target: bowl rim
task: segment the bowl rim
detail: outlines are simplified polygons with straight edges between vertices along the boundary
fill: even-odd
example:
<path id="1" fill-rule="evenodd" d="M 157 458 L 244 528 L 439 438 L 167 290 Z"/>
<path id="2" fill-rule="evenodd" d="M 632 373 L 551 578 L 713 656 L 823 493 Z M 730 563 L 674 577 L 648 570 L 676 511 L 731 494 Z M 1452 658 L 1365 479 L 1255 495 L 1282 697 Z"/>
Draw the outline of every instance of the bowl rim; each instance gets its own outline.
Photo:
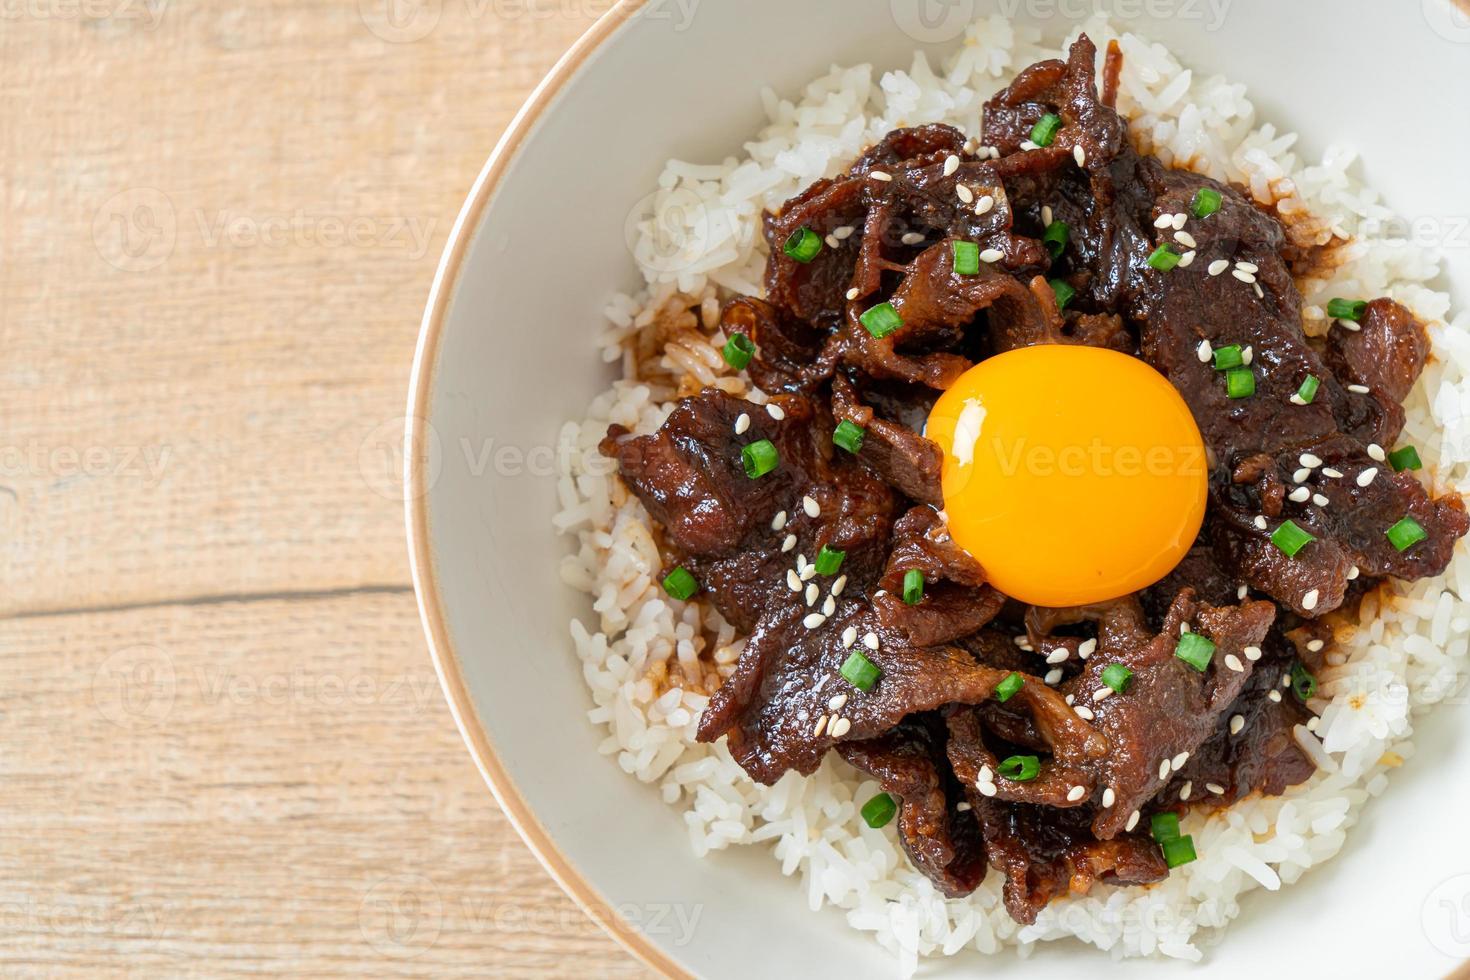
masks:
<path id="1" fill-rule="evenodd" d="M 462 666 L 444 615 L 430 530 L 427 505 L 429 470 L 427 453 L 418 451 L 428 420 L 444 323 L 473 237 L 512 160 L 549 105 L 595 51 L 644 6 L 649 0 L 617 0 L 559 59 L 530 94 L 496 144 L 477 177 L 450 231 L 426 302 L 411 372 L 404 432 L 404 491 L 410 570 L 428 649 L 455 724 L 481 775 L 511 825 L 561 889 L 616 942 L 648 966 L 667 977 L 682 980 L 692 975 L 611 907 L 563 853 L 529 807 L 488 738 L 467 687 Z"/>

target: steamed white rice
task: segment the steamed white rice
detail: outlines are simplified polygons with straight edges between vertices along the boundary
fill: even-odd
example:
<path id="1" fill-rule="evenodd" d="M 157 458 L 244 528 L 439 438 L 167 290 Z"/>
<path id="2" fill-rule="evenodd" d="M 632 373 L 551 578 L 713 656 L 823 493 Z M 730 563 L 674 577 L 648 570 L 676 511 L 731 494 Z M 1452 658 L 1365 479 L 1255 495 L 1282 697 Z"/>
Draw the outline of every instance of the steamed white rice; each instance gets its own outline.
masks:
<path id="1" fill-rule="evenodd" d="M 606 361 L 622 361 L 624 378 L 593 401 L 584 420 L 565 425 L 559 527 L 577 542 L 561 569 L 566 583 L 593 596 L 595 616 L 570 628 L 595 705 L 589 721 L 608 731 L 600 749 L 682 811 L 693 853 L 751 844 L 769 852 L 785 875 L 798 877 L 810 908 L 834 905 L 897 957 L 899 972 L 911 974 L 921 956 L 951 955 L 969 947 L 986 953 L 1072 936 L 1119 956 L 1161 955 L 1197 961 L 1214 933 L 1239 913 L 1241 896 L 1256 888 L 1276 890 L 1337 853 L 1365 801 L 1385 790 L 1390 772 L 1410 755 L 1416 715 L 1455 692 L 1470 638 L 1470 566 L 1462 546 L 1444 577 L 1399 587 L 1363 603 L 1357 623 L 1344 622 L 1313 708 L 1322 716 L 1315 735 L 1300 727 L 1295 734 L 1321 766 L 1315 777 L 1279 798 L 1249 799 L 1221 814 L 1186 818 L 1200 857 L 1154 888 L 1101 888 L 1053 903 L 1031 927 L 1016 924 L 1004 910 L 998 872 L 967 899 L 948 900 L 908 864 L 890 828 L 872 831 L 855 812 L 878 786 L 833 756 L 810 778 L 789 773 L 772 788 L 752 783 L 723 747 L 695 743 L 695 725 L 710 692 L 731 669 L 743 645 L 718 615 L 701 604 L 672 601 L 658 588 L 659 559 L 643 507 L 619 485 L 595 447 L 612 421 L 646 434 L 661 424 L 675 396 L 713 383 L 761 402 L 719 358 L 718 303 L 732 292 L 759 294 L 765 255 L 759 218 L 816 179 L 840 172 L 867 146 L 895 127 L 943 121 L 974 135 L 983 102 L 1022 67 L 1059 52 L 998 17 L 973 24 L 960 50 L 937 70 L 919 55 L 909 70 L 877 75 L 870 65 L 833 69 L 792 100 L 764 93 L 768 124 L 745 147 L 745 157 L 708 165 L 671 161 L 631 242 L 648 287 L 612 301 L 600 343 Z M 1437 256 L 1384 234 L 1394 218 L 1352 175 L 1355 152 L 1336 146 L 1314 163 L 1294 152 L 1295 137 L 1258 120 L 1243 86 L 1190 72 L 1162 47 L 1098 21 L 1084 27 L 1101 49 L 1116 36 L 1126 55 L 1118 102 L 1142 146 L 1165 160 L 1245 185 L 1261 202 L 1275 202 L 1299 238 L 1322 240 L 1333 234 L 1355 238 L 1330 281 L 1303 283 L 1310 332 L 1327 329 L 1322 309 L 1330 296 L 1393 296 L 1429 323 L 1435 356 L 1409 400 L 1404 442 L 1416 444 L 1441 490 L 1470 491 L 1470 317 L 1449 318 L 1449 298 L 1435 288 Z"/>

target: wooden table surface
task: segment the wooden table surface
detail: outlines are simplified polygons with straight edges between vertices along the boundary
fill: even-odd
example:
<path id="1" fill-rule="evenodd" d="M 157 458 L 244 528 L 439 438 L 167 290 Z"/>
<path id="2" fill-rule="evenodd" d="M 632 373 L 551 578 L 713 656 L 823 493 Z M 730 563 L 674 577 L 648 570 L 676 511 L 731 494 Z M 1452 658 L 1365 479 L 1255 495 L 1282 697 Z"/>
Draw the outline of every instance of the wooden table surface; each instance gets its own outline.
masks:
<path id="1" fill-rule="evenodd" d="M 394 454 L 419 319 L 439 252 L 473 177 L 525 95 L 609 0 L 23 0 L 0 16 L 0 425 L 0 546 L 5 556 L 0 676 L 0 975 L 647 975 L 561 894 L 501 815 L 463 748 L 434 679 L 411 592 Z"/>

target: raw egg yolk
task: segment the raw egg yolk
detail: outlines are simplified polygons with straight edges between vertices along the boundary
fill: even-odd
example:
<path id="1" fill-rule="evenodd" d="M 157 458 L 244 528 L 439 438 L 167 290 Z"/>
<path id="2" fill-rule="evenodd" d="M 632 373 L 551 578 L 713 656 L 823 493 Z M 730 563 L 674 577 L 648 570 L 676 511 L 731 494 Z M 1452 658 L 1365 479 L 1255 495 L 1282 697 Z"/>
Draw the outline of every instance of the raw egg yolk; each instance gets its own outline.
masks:
<path id="1" fill-rule="evenodd" d="M 966 372 L 932 407 L 925 434 L 943 449 L 942 487 L 949 530 L 954 541 L 983 565 L 994 588 L 1033 606 L 1060 607 L 1112 599 L 1153 584 L 1173 569 L 1194 543 L 1205 513 L 1207 463 L 1201 435 L 1183 398 L 1163 376 L 1139 359 L 1110 350 L 1083 346 L 1045 345 L 1014 350 L 984 360 Z"/>

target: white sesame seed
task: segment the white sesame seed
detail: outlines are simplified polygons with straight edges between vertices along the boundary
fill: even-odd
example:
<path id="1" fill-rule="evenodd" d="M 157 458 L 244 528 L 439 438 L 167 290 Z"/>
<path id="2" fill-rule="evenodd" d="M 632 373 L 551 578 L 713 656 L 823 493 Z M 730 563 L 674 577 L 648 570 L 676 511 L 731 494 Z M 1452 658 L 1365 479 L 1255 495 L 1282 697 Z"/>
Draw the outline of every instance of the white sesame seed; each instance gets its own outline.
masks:
<path id="1" fill-rule="evenodd" d="M 1319 726 L 1319 718 L 1315 716 L 1307 720 L 1305 726 L 1308 730 L 1315 733 Z"/>
<path id="2" fill-rule="evenodd" d="M 975 194 L 966 184 L 956 184 L 956 193 L 961 202 L 968 204 L 972 204 L 975 199 Z"/>
<path id="3" fill-rule="evenodd" d="M 1027 635 L 1021 634 L 1013 637 L 1012 640 L 1013 644 L 1023 648 L 1030 645 L 1030 642 Z"/>
<path id="4" fill-rule="evenodd" d="M 1053 686 L 1061 681 L 1064 672 L 1059 668 L 1054 668 L 1044 676 L 1044 683 L 1050 686 Z"/>
<path id="5" fill-rule="evenodd" d="M 1066 662 L 1070 656 L 1070 651 L 1065 647 L 1061 647 L 1048 654 L 1046 658 L 1046 663 L 1055 665 Z"/>
<path id="6" fill-rule="evenodd" d="M 841 693 L 831 698 L 828 703 L 829 710 L 834 711 L 840 711 L 848 701 L 849 697 L 848 693 Z"/>
<path id="7" fill-rule="evenodd" d="M 803 582 L 808 582 L 815 577 L 816 573 L 815 565 L 809 564 L 803 567 L 799 575 Z"/>
<path id="8" fill-rule="evenodd" d="M 828 234 L 825 238 L 825 244 L 832 249 L 837 249 L 841 247 L 841 242 L 834 235 Z"/>
<path id="9" fill-rule="evenodd" d="M 1100 702 L 1111 696 L 1114 692 L 1112 688 L 1105 685 L 1095 690 L 1092 697 L 1095 702 Z"/>
<path id="10" fill-rule="evenodd" d="M 1323 476 L 1330 478 L 1341 478 L 1345 475 L 1340 471 L 1334 468 L 1328 467 L 1324 467 L 1322 471 Z"/>
<path id="11" fill-rule="evenodd" d="M 1331 501 L 1324 494 L 1317 493 L 1312 496 L 1312 500 L 1315 505 L 1319 507 L 1327 507 Z"/>
<path id="12" fill-rule="evenodd" d="M 1374 467 L 1365 470 L 1358 475 L 1356 482 L 1359 487 L 1367 487 L 1373 482 L 1378 473 L 1378 469 Z"/>
<path id="13" fill-rule="evenodd" d="M 993 264 L 999 262 L 1004 256 L 1004 252 L 993 248 L 982 251 L 980 257 L 982 261 L 988 264 Z"/>
<path id="14" fill-rule="evenodd" d="M 1264 516 L 1260 516 L 1258 515 L 1253 522 L 1256 528 L 1264 531 L 1268 525 Z"/>
<path id="15" fill-rule="evenodd" d="M 1220 259 L 1211 263 L 1208 269 L 1209 276 L 1218 276 L 1228 270 L 1230 265 L 1229 261 L 1224 259 Z"/>
<path id="16" fill-rule="evenodd" d="M 1167 779 L 1170 773 L 1170 761 L 1166 759 L 1161 761 L 1158 772 L 1158 778 L 1162 780 Z"/>
<path id="17" fill-rule="evenodd" d="M 969 812 L 972 808 L 970 803 L 962 801 L 955 805 L 956 812 Z"/>
<path id="18" fill-rule="evenodd" d="M 1280 678 L 1280 686 L 1283 688 L 1290 688 L 1292 683 L 1291 677 L 1289 673 L 1283 673 Z"/>
<path id="19" fill-rule="evenodd" d="M 820 737 L 823 733 L 828 723 L 828 716 L 824 714 L 818 720 L 813 731 L 813 737 Z"/>
<path id="20" fill-rule="evenodd" d="M 1187 222 L 1189 216 L 1181 212 L 1173 214 L 1171 225 L 1176 230 L 1182 230 Z"/>
<path id="21" fill-rule="evenodd" d="M 1175 233 L 1174 239 L 1190 249 L 1195 249 L 1198 247 L 1197 242 L 1192 234 L 1182 230 Z"/>
<path id="22" fill-rule="evenodd" d="M 982 764 L 977 777 L 978 782 L 994 783 L 994 772 L 989 764 Z"/>
<path id="23" fill-rule="evenodd" d="M 1093 654 L 1097 648 L 1098 642 L 1094 637 L 1083 641 L 1079 646 L 1078 653 L 1080 659 L 1085 660 Z"/>
<path id="24" fill-rule="evenodd" d="M 1317 589 L 1312 589 L 1303 596 L 1301 602 L 1301 608 L 1306 611 L 1311 611 L 1315 609 L 1318 603 L 1320 596 L 1320 591 Z"/>
<path id="25" fill-rule="evenodd" d="M 1191 780 L 1186 782 L 1181 789 L 1179 797 L 1181 801 L 1186 801 L 1191 797 L 1193 784 Z"/>
<path id="26" fill-rule="evenodd" d="M 1208 338 L 1200 341 L 1197 347 L 1196 352 L 1198 360 L 1203 363 L 1209 362 L 1213 355 L 1212 346 Z"/>
<path id="27" fill-rule="evenodd" d="M 1309 468 L 1316 468 L 1322 466 L 1323 460 L 1319 457 L 1310 453 L 1305 453 L 1300 455 L 1299 460 L 1301 466 Z"/>
<path id="28" fill-rule="evenodd" d="M 903 235 L 901 239 L 902 244 L 907 245 L 916 245 L 924 241 L 925 235 L 915 232 L 911 232 Z"/>
<path id="29" fill-rule="evenodd" d="M 1171 759 L 1171 767 L 1176 771 L 1181 770 L 1187 762 L 1190 756 L 1189 752 L 1185 751 L 1178 754 Z"/>
<path id="30" fill-rule="evenodd" d="M 1244 272 L 1254 274 L 1259 272 L 1259 265 L 1247 261 L 1237 261 L 1236 268 Z"/>
<path id="31" fill-rule="evenodd" d="M 829 731 L 829 735 L 835 738 L 839 738 L 845 735 L 851 728 L 851 721 L 845 717 L 839 717 L 831 725 Z"/>
<path id="32" fill-rule="evenodd" d="M 1247 597 L 1249 590 L 1248 586 L 1242 583 L 1237 590 L 1237 600 L 1243 600 Z"/>
<path id="33" fill-rule="evenodd" d="M 1244 672 L 1244 666 L 1238 657 L 1234 654 L 1227 654 L 1224 658 L 1225 665 L 1231 670 L 1235 672 Z"/>
<path id="34" fill-rule="evenodd" d="M 840 241 L 847 240 L 855 231 L 855 226 L 848 225 L 844 225 L 833 230 L 832 234 Z"/>
<path id="35" fill-rule="evenodd" d="M 859 294 L 858 287 L 854 287 L 849 289 L 846 295 L 846 300 L 851 301 L 856 300 Z"/>
<path id="36" fill-rule="evenodd" d="M 831 587 L 831 596 L 840 596 L 844 590 L 848 580 L 846 575 L 840 575 L 834 582 Z"/>
<path id="37" fill-rule="evenodd" d="M 869 172 L 868 176 L 872 179 L 882 182 L 887 182 L 892 181 L 893 177 L 885 171 L 874 170 Z"/>
<path id="38" fill-rule="evenodd" d="M 1095 719 L 1094 713 L 1088 707 L 1079 705 L 1074 707 L 1074 711 L 1078 717 L 1085 721 L 1091 721 Z"/>
<path id="39" fill-rule="evenodd" d="M 1079 144 L 1074 147 L 1073 153 L 1074 159 L 1079 167 L 1086 167 L 1086 152 L 1083 145 Z"/>
<path id="40" fill-rule="evenodd" d="M 945 162 L 943 172 L 946 177 L 951 176 L 958 170 L 961 162 L 958 156 L 953 154 L 948 156 Z"/>
<path id="41" fill-rule="evenodd" d="M 1027 139 L 1020 142 L 1020 149 L 1024 151 L 1030 151 L 1037 150 L 1041 148 L 1037 143 L 1029 139 Z"/>
<path id="42" fill-rule="evenodd" d="M 1303 502 L 1309 499 L 1311 495 L 1311 491 L 1308 487 L 1300 486 L 1295 489 L 1288 495 L 1288 499 L 1294 502 Z"/>
<path id="43" fill-rule="evenodd" d="M 1106 787 L 1103 792 L 1101 799 L 1101 805 L 1104 809 L 1111 808 L 1114 804 L 1116 800 L 1116 794 L 1112 787 Z"/>
<path id="44" fill-rule="evenodd" d="M 870 650 L 877 651 L 879 648 L 879 639 L 875 632 L 870 631 L 865 634 L 863 638 L 863 645 Z"/>
<path id="45" fill-rule="evenodd" d="M 820 516 L 820 507 L 816 500 L 808 494 L 802 498 L 802 506 L 805 513 L 812 518 L 816 518 Z"/>
<path id="46" fill-rule="evenodd" d="M 844 631 L 841 638 L 841 642 L 844 649 L 851 648 L 855 642 L 857 635 L 856 628 L 852 626 L 848 626 Z"/>
<path id="47" fill-rule="evenodd" d="M 1357 579 L 1360 574 L 1360 569 L 1356 566 L 1352 566 L 1349 570 L 1346 576 L 1347 580 L 1351 581 Z"/>
<path id="48" fill-rule="evenodd" d="M 1268 694 L 1268 699 L 1275 703 L 1279 703 L 1283 700 L 1279 690 L 1273 689 Z"/>
<path id="49" fill-rule="evenodd" d="M 1140 811 L 1134 810 L 1130 816 L 1125 826 L 1125 831 L 1132 831 L 1138 823 L 1140 818 Z"/>
<path id="50" fill-rule="evenodd" d="M 1342 319 L 1337 320 L 1338 325 L 1350 332 L 1355 333 L 1361 331 L 1361 325 L 1354 321 Z"/>
<path id="51" fill-rule="evenodd" d="M 995 207 L 995 198 L 989 194 L 980 196 L 976 202 L 974 210 L 977 216 L 982 216 L 990 212 Z"/>
<path id="52" fill-rule="evenodd" d="M 1308 404 L 1298 393 L 1293 393 L 1289 398 L 1289 402 L 1294 405 L 1303 406 Z"/>
<path id="53" fill-rule="evenodd" d="M 1180 636 L 1191 632 L 1190 626 L 1187 622 L 1183 622 L 1180 625 L 1179 630 Z"/>
<path id="54" fill-rule="evenodd" d="M 1229 726 L 1230 735 L 1237 735 L 1244 728 L 1245 722 L 1243 715 L 1237 714 L 1230 719 Z"/>
<path id="55" fill-rule="evenodd" d="M 1207 783 L 1205 788 L 1213 795 L 1223 795 L 1225 792 L 1225 788 L 1219 784 L 1211 782 Z"/>
<path id="56" fill-rule="evenodd" d="M 1357 394 L 1367 394 L 1371 391 L 1369 387 L 1362 385 L 1355 384 L 1346 386 L 1348 391 Z"/>
<path id="57" fill-rule="evenodd" d="M 822 609 L 823 614 L 828 617 L 832 616 L 835 612 L 836 606 L 835 599 L 829 595 L 824 601 Z"/>
<path id="58" fill-rule="evenodd" d="M 766 407 L 766 411 L 771 418 L 777 421 L 785 420 L 786 415 L 784 409 L 774 403 L 769 403 Z"/>
<path id="59" fill-rule="evenodd" d="M 802 588 L 801 581 L 798 574 L 795 570 L 788 569 L 786 581 L 789 589 L 793 592 L 801 592 Z"/>
<path id="60" fill-rule="evenodd" d="M 773 519 L 771 525 L 772 530 L 778 532 L 784 529 L 788 519 L 788 515 L 787 511 L 783 510 L 777 513 Z"/>
<path id="61" fill-rule="evenodd" d="M 1246 646 L 1243 651 L 1248 661 L 1257 662 L 1263 655 L 1261 648 L 1257 646 Z"/>
<path id="62" fill-rule="evenodd" d="M 1054 219 L 1054 213 L 1052 208 L 1048 205 L 1044 205 L 1041 210 L 1042 222 L 1044 226 L 1048 226 L 1052 224 Z"/>
<path id="63" fill-rule="evenodd" d="M 1368 455 L 1374 460 L 1378 462 L 1383 462 L 1386 458 L 1386 454 L 1382 447 L 1375 443 L 1370 443 L 1366 448 Z"/>
<path id="64" fill-rule="evenodd" d="M 1247 345 L 1242 352 L 1242 363 L 1247 366 L 1253 363 L 1253 346 Z"/>
<path id="65" fill-rule="evenodd" d="M 807 606 L 813 606 L 820 593 L 819 589 L 816 583 L 812 582 L 806 586 L 804 599 Z"/>
<path id="66" fill-rule="evenodd" d="M 797 543 L 797 537 L 793 534 L 788 534 L 783 541 L 781 552 L 786 553 L 794 549 Z"/>
<path id="67" fill-rule="evenodd" d="M 751 423 L 750 416 L 746 413 L 741 413 L 737 418 L 734 424 L 734 432 L 738 435 L 744 434 L 749 428 Z"/>
<path id="68" fill-rule="evenodd" d="M 1188 250 L 1181 256 L 1180 261 L 1176 264 L 1180 268 L 1189 268 L 1193 263 L 1198 253 L 1193 250 Z"/>
<path id="69" fill-rule="evenodd" d="M 1072 694 L 1068 694 L 1064 699 L 1065 703 L 1069 706 L 1075 705 L 1075 696 Z"/>
<path id="70" fill-rule="evenodd" d="M 803 621 L 803 625 L 809 630 L 818 628 L 825 623 L 826 617 L 819 613 L 811 613 L 806 616 Z"/>
<path id="71" fill-rule="evenodd" d="M 1307 649 L 1311 652 L 1319 652 L 1325 647 L 1325 641 L 1318 639 L 1312 639 L 1307 644 Z"/>
<path id="72" fill-rule="evenodd" d="M 1242 282 L 1249 284 L 1254 284 L 1256 280 L 1254 275 L 1248 272 L 1244 272 L 1237 268 L 1231 271 L 1232 276 Z"/>
<path id="73" fill-rule="evenodd" d="M 1159 216 L 1154 223 L 1154 227 L 1158 229 L 1166 229 L 1171 227 L 1173 223 L 1173 214 L 1167 213 Z"/>
<path id="74" fill-rule="evenodd" d="M 1069 802 L 1077 802 L 1083 799 L 1087 794 L 1085 788 L 1080 785 L 1074 785 L 1069 791 L 1066 798 Z"/>
<path id="75" fill-rule="evenodd" d="M 803 553 L 798 553 L 795 562 L 795 567 L 798 573 L 804 572 L 807 566 L 807 559 Z"/>
<path id="76" fill-rule="evenodd" d="M 1297 470 L 1293 475 L 1293 481 L 1298 484 L 1304 483 L 1311 475 L 1311 470 L 1304 467 Z"/>
<path id="77" fill-rule="evenodd" d="M 977 783 L 977 788 L 980 793 L 987 797 L 993 797 L 997 795 L 998 790 L 994 783 L 990 782 Z"/>

